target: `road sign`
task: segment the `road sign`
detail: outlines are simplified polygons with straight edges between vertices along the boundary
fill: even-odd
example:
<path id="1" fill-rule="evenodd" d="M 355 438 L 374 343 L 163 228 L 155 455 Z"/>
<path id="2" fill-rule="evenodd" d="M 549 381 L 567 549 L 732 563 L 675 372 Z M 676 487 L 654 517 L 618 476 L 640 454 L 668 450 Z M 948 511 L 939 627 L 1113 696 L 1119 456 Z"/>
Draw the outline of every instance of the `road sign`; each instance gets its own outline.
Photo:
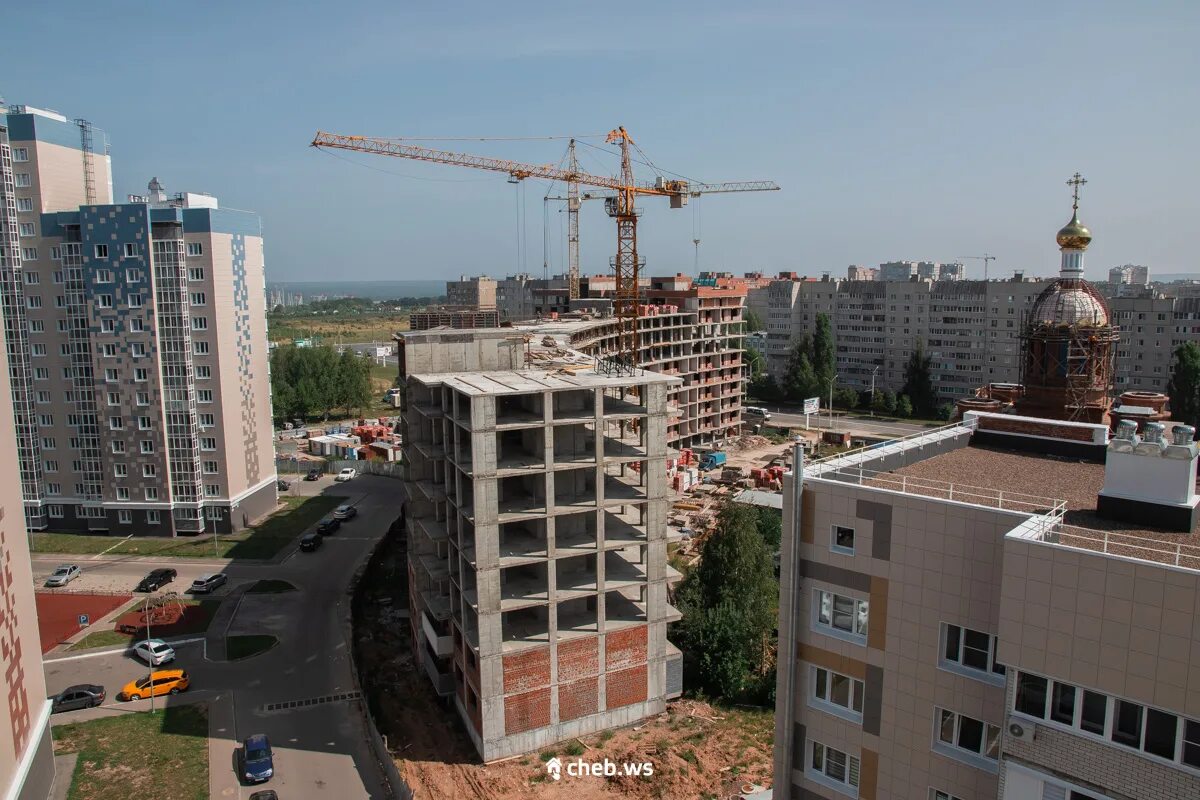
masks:
<path id="1" fill-rule="evenodd" d="M 78 617 L 78 622 L 80 627 L 87 627 L 90 623 L 89 615 L 85 614 L 79 614 Z"/>
<path id="2" fill-rule="evenodd" d="M 816 397 L 812 398 L 804 399 L 803 412 L 806 415 L 819 413 L 819 398 Z"/>

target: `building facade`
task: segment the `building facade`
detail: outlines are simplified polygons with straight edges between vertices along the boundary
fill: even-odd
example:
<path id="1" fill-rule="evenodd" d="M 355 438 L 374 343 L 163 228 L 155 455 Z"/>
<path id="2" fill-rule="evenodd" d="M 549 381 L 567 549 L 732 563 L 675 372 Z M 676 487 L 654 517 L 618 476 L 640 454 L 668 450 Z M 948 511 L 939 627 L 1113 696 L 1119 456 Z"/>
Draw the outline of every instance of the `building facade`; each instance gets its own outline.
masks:
<path id="1" fill-rule="evenodd" d="M 505 329 L 452 334 L 433 332 L 405 334 L 400 359 L 406 382 L 403 443 L 407 473 L 411 642 L 415 658 L 439 694 L 450 697 L 482 759 L 489 761 L 527 752 L 558 741 L 633 722 L 664 710 L 666 699 L 682 691 L 681 655 L 666 639 L 666 625 L 679 617 L 667 600 L 667 583 L 679 577 L 666 562 L 667 387 L 679 380 L 643 371 L 622 375 L 595 368 L 594 359 L 572 349 L 566 338 L 543 334 L 532 344 L 521 333 Z"/>
<path id="2" fill-rule="evenodd" d="M 214 197 L 185 193 L 169 200 L 153 180 L 151 195 L 116 204 L 108 197 L 67 209 L 53 206 L 90 193 L 78 167 L 72 179 L 55 149 L 44 163 L 29 161 L 30 180 L 17 179 L 21 166 L 8 165 L 4 184 L 16 209 L 20 279 L 3 282 L 5 328 L 15 334 L 12 405 L 18 424 L 18 451 L 29 527 L 165 535 L 236 530 L 276 507 L 276 495 L 266 334 L 263 245 L 260 221 L 255 214 L 219 208 Z M 42 138 L 12 140 L 13 129 L 35 137 L 60 138 L 62 122 L 36 116 L 32 125 L 15 124 L 31 114 L 9 114 L 10 148 L 42 152 Z M 71 179 L 84 186 L 74 193 L 65 188 Z"/>

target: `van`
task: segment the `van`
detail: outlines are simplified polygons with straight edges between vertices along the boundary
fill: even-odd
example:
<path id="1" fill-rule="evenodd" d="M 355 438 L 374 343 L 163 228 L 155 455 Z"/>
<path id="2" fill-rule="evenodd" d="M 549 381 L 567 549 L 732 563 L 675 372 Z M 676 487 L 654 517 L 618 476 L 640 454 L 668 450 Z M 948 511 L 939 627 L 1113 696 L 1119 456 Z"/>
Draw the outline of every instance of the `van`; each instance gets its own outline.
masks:
<path id="1" fill-rule="evenodd" d="M 759 407 L 746 406 L 743 409 L 744 416 L 760 419 L 766 421 L 771 419 L 771 415 L 765 408 Z"/>

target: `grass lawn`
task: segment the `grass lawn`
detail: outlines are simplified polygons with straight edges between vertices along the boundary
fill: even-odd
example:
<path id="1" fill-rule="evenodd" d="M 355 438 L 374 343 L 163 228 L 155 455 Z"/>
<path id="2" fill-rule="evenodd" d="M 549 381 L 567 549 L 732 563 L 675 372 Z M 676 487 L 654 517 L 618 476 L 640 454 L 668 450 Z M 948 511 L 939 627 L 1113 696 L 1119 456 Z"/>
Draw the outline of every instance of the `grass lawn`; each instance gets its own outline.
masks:
<path id="1" fill-rule="evenodd" d="M 126 539 L 121 537 L 45 532 L 30 534 L 31 553 L 95 554 L 107 551 L 112 555 L 153 555 L 204 558 L 216 556 L 237 559 L 269 559 L 290 541 L 347 498 L 343 496 L 318 495 L 313 497 L 286 497 L 281 500 L 285 507 L 256 526 L 235 534 L 220 536 L 215 552 L 211 536 L 169 538 L 137 537 Z"/>
<path id="2" fill-rule="evenodd" d="M 208 726 L 206 709 L 196 705 L 169 707 L 154 714 L 133 712 L 116 716 L 54 727 L 54 748 L 56 753 L 80 753 L 69 792 L 69 800 L 105 800 L 116 797 L 163 797 L 165 792 L 177 800 L 205 800 L 209 797 Z"/>
<path id="3" fill-rule="evenodd" d="M 233 635 L 226 639 L 226 658 L 232 661 L 251 657 L 267 651 L 278 643 L 277 637 L 270 635 Z"/>
<path id="4" fill-rule="evenodd" d="M 271 579 L 264 579 L 257 582 L 246 592 L 252 594 L 259 594 L 282 593 L 295 591 L 296 587 L 287 581 Z"/>
<path id="5" fill-rule="evenodd" d="M 218 609 L 222 601 L 217 598 L 182 599 L 183 606 L 200 608 L 198 612 L 191 612 L 182 620 L 173 624 L 167 628 L 157 629 L 152 626 L 151 633 L 154 638 L 167 638 L 204 633 Z M 126 647 L 145 638 L 144 629 L 133 635 L 111 630 L 92 632 L 68 649 L 74 651 L 121 645 Z M 140 606 L 134 605 L 131 610 L 136 611 Z"/>
<path id="6" fill-rule="evenodd" d="M 72 651 L 99 648 L 103 647 L 128 646 L 131 640 L 129 635 L 110 630 L 103 630 L 89 634 L 79 641 L 72 645 L 68 650 Z"/>

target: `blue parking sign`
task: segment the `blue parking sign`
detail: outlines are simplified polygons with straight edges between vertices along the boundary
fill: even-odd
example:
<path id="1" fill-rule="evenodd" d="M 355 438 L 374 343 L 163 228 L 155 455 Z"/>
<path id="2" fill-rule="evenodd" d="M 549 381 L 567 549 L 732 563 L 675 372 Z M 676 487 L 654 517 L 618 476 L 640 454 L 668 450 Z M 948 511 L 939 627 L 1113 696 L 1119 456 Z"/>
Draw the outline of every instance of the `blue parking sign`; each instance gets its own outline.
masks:
<path id="1" fill-rule="evenodd" d="M 87 627 L 89 624 L 89 615 L 85 614 L 80 614 L 78 617 L 78 622 L 80 627 Z"/>

